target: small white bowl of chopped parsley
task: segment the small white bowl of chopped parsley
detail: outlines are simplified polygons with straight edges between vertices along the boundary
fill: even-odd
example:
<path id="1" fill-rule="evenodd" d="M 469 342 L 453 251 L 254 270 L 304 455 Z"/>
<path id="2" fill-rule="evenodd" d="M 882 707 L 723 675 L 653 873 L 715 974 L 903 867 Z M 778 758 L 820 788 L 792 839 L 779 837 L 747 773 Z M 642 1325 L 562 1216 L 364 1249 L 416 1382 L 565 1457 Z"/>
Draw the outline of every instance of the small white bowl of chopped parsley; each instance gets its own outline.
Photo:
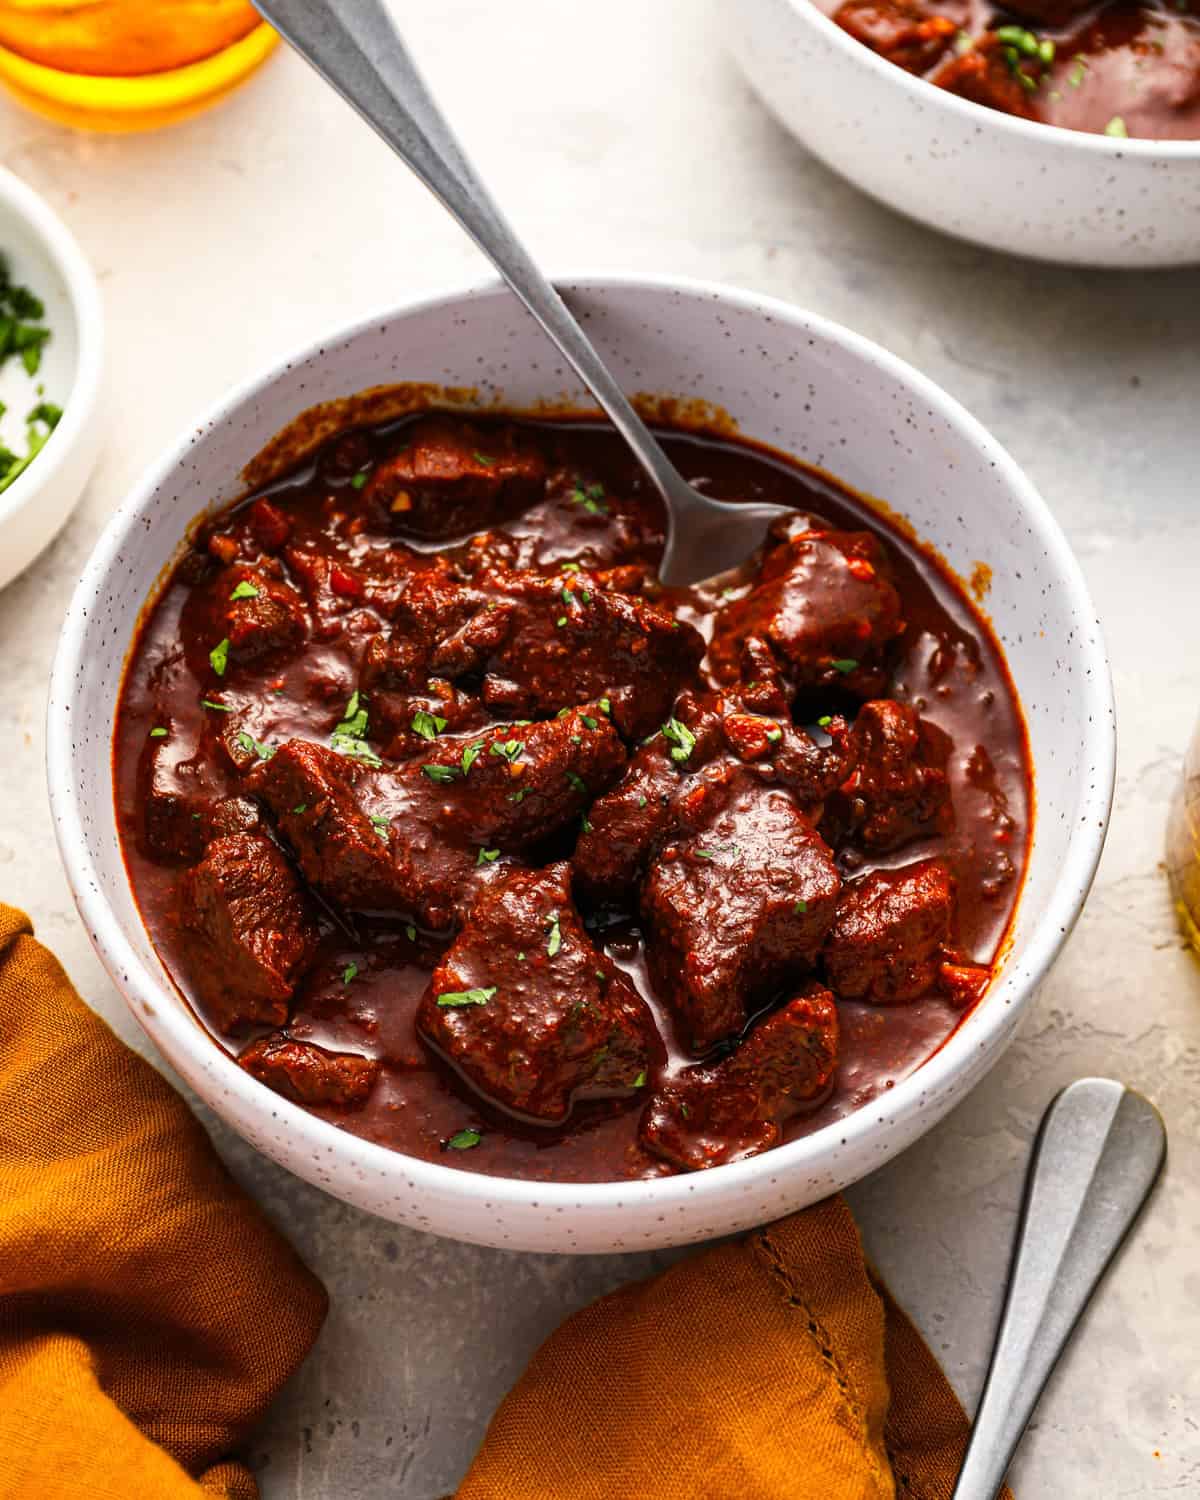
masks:
<path id="1" fill-rule="evenodd" d="M 72 235 L 40 197 L 10 172 L 0 168 L 0 588 L 28 566 L 58 532 L 80 496 L 98 457 L 100 434 L 98 403 L 103 355 L 103 314 L 95 277 Z"/>

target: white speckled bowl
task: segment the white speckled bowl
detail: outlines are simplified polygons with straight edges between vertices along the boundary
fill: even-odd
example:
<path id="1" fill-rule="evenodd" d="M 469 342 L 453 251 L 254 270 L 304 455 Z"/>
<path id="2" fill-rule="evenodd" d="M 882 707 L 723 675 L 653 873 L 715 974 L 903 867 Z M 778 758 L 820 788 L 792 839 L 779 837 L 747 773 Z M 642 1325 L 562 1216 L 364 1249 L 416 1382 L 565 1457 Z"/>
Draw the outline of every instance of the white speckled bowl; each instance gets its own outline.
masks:
<path id="1" fill-rule="evenodd" d="M 12 173 L 0 167 L 0 251 L 8 258 L 16 282 L 27 285 L 44 300 L 50 336 L 35 383 L 13 359 L 0 374 L 0 400 L 7 409 L 0 421 L 0 439 L 20 453 L 26 449 L 25 415 L 37 400 L 36 383 L 44 385 L 44 398 L 63 407 L 62 419 L 35 460 L 0 495 L 0 588 L 23 570 L 57 534 L 73 508 L 94 467 L 99 451 L 101 434 L 99 400 L 103 359 L 103 311 L 95 277 L 72 235 L 42 199 Z"/>
<path id="2" fill-rule="evenodd" d="M 785 304 L 716 286 L 662 279 L 612 278 L 562 284 L 626 389 L 705 399 L 728 408 L 745 433 L 830 469 L 853 488 L 888 498 L 964 574 L 982 557 L 994 570 L 990 606 L 1028 716 L 1041 809 L 1012 946 L 986 999 L 947 1044 L 916 1073 L 848 1120 L 754 1160 L 696 1175 L 618 1184 L 557 1185 L 493 1178 L 419 1161 L 358 1140 L 281 1099 L 251 1079 L 217 1048 L 181 1001 L 155 955 L 132 898 L 117 839 L 110 765 L 113 707 L 139 609 L 196 515 L 237 495 L 239 469 L 283 426 L 311 403 L 406 379 L 472 386 L 517 408 L 562 395 L 587 403 L 516 299 L 494 284 L 393 310 L 312 346 L 238 390 L 185 434 L 133 491 L 104 531 L 71 602 L 53 672 L 48 721 L 48 778 L 57 838 L 81 916 L 107 970 L 165 1057 L 215 1110 L 261 1150 L 315 1184 L 385 1218 L 461 1239 L 516 1249 L 592 1252 L 665 1246 L 737 1231 L 812 1202 L 868 1173 L 928 1130 L 995 1062 L 1081 910 L 1103 844 L 1114 773 L 1114 713 L 1106 654 L 1080 572 L 1050 512 L 1012 460 L 960 406 L 911 368 L 852 333 Z"/>
<path id="3" fill-rule="evenodd" d="M 743 0 L 727 8 L 729 44 L 751 83 L 781 122 L 826 164 L 884 203 L 933 227 L 986 247 L 1056 262 L 1109 267 L 1158 267 L 1200 262 L 1200 142 L 1117 139 L 1024 121 L 957 97 L 881 59 L 822 14 L 810 0 Z"/>

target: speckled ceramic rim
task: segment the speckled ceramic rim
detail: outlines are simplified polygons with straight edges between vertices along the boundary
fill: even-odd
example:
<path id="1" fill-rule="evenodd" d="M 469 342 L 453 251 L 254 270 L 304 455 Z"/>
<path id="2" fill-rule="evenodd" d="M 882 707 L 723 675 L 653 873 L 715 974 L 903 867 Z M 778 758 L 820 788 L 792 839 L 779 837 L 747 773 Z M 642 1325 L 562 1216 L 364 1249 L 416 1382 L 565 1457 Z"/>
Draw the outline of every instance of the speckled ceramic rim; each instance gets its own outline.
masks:
<path id="1" fill-rule="evenodd" d="M 31 501 L 58 482 L 60 470 L 76 444 L 89 430 L 99 396 L 103 363 L 103 311 L 95 275 L 71 233 L 38 194 L 7 169 L 0 167 L 0 199 L 31 227 L 62 276 L 70 301 L 75 322 L 76 364 L 70 392 L 63 402 L 63 416 L 36 460 L 0 496 L 0 528 Z"/>
<path id="2" fill-rule="evenodd" d="M 1200 141 L 1157 140 L 1142 138 L 1118 138 L 1023 119 L 958 96 L 882 58 L 831 20 L 812 0 L 789 0 L 792 9 L 803 24 L 810 24 L 832 44 L 882 83 L 975 125 L 1029 141 L 1044 141 L 1048 136 L 1065 149 L 1119 160 L 1126 156 L 1153 161 L 1200 160 Z"/>
<path id="3" fill-rule="evenodd" d="M 1082 668 L 1078 720 L 1083 752 L 1096 775 L 1085 788 L 1052 899 L 1038 917 L 1019 960 L 1010 961 L 966 1025 L 914 1074 L 842 1121 L 753 1159 L 701 1173 L 642 1181 L 554 1184 L 477 1174 L 424 1161 L 354 1137 L 264 1089 L 212 1043 L 178 997 L 145 968 L 121 932 L 87 849 L 71 768 L 71 699 L 81 671 L 85 627 L 156 489 L 184 462 L 197 428 L 223 424 L 279 376 L 289 361 L 281 358 L 267 373 L 244 384 L 195 423 L 141 481 L 108 523 L 83 573 L 67 614 L 51 678 L 47 757 L 50 798 L 57 840 L 78 909 L 102 960 L 138 1020 L 167 1057 L 184 1054 L 216 1095 L 229 1094 L 254 1115 L 276 1114 L 297 1149 L 335 1161 L 335 1176 L 362 1171 L 455 1199 L 486 1223 L 515 1207 L 582 1211 L 619 1210 L 625 1219 L 703 1199 L 707 1186 L 744 1190 L 817 1166 L 829 1148 L 876 1136 L 919 1111 L 922 1096 L 970 1069 L 977 1056 L 990 1050 L 1032 997 L 1077 919 L 1094 877 L 1107 826 L 1115 769 L 1114 709 L 1109 668 L 1099 629 L 1078 643 Z M 558 278 L 563 288 L 595 291 L 626 289 L 705 298 L 826 340 L 874 367 L 960 430 L 1016 496 L 1078 620 L 1096 619 L 1080 570 L 1050 510 L 1011 458 L 969 413 L 919 372 L 875 344 L 825 319 L 780 301 L 712 283 L 675 277 L 585 275 Z M 386 320 L 444 308 L 451 317 L 498 291 L 493 281 L 383 310 L 289 356 L 293 365 L 362 336 Z"/>

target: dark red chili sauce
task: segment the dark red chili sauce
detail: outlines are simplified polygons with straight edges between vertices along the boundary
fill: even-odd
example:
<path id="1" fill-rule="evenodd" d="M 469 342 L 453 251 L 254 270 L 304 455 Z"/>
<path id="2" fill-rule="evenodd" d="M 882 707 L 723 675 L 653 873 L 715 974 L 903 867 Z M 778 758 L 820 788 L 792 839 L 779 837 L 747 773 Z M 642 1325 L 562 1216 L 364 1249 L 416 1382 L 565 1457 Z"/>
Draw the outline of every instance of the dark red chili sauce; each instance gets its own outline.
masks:
<path id="1" fill-rule="evenodd" d="M 125 674 L 114 745 L 115 793 L 127 867 L 147 927 L 171 975 L 218 1042 L 265 1084 L 350 1132 L 418 1157 L 492 1174 L 570 1182 L 642 1177 L 733 1161 L 838 1120 L 912 1072 L 942 1044 L 985 989 L 1019 895 L 1032 813 L 1030 760 L 1021 711 L 992 631 L 938 559 L 826 476 L 746 443 L 676 430 L 662 436 L 682 473 L 714 496 L 783 502 L 797 512 L 737 574 L 695 590 L 665 591 L 655 578 L 663 513 L 619 439 L 597 426 L 430 413 L 340 434 L 311 461 L 202 526 L 146 613 Z"/>
<path id="2" fill-rule="evenodd" d="M 822 9 L 850 34 L 889 61 L 969 100 L 1028 119 L 1080 131 L 1149 139 L 1200 140 L 1200 11 L 1195 0 L 1102 0 L 1016 0 L 1002 7 L 983 0 L 819 0 Z"/>

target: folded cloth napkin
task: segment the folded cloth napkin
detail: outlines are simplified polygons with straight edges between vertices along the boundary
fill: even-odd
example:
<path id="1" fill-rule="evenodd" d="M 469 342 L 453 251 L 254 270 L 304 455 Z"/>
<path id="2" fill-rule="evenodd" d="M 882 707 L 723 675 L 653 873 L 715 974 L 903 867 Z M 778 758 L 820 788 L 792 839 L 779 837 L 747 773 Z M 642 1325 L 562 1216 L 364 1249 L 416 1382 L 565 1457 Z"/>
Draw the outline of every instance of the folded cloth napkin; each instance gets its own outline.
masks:
<path id="1" fill-rule="evenodd" d="M 250 1500 L 259 1493 L 247 1469 L 227 1459 L 311 1347 L 327 1310 L 324 1290 L 224 1170 L 204 1131 L 175 1091 L 85 1007 L 58 963 L 33 937 L 25 914 L 0 904 L 0 1498 L 8 1500 L 194 1500 L 205 1494 Z"/>
<path id="2" fill-rule="evenodd" d="M 227 1175 L 202 1129 L 170 1086 L 87 1009 L 21 913 L 0 904 L 0 1500 L 252 1500 L 258 1493 L 248 1470 L 228 1458 L 310 1347 L 326 1310 L 323 1290 Z M 966 1437 L 965 1417 L 934 1359 L 869 1269 L 849 1210 L 836 1198 L 750 1236 L 697 1254 L 650 1281 L 625 1288 L 578 1313 L 547 1341 L 496 1415 L 457 1500 L 948 1500 Z"/>

